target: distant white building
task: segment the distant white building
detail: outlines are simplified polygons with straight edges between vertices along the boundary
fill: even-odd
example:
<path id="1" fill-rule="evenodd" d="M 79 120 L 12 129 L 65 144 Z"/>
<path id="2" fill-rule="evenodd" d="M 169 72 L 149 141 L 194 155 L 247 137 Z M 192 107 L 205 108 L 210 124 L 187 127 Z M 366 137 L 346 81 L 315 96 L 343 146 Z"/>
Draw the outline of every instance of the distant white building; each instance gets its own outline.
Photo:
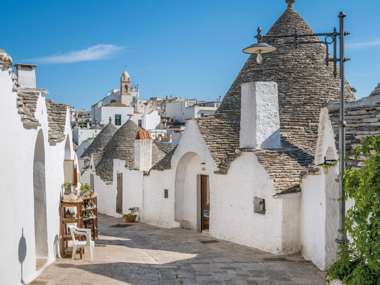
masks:
<path id="1" fill-rule="evenodd" d="M 100 128 L 86 128 L 74 127 L 73 130 L 73 139 L 74 143 L 78 146 L 82 144 L 85 141 L 89 139 L 94 139 L 101 130 Z"/>
<path id="2" fill-rule="evenodd" d="M 219 106 L 219 102 L 198 102 L 194 99 L 186 99 L 178 98 L 178 99 L 171 101 L 166 102 L 165 107 L 165 116 L 172 119 L 177 122 L 182 123 L 189 119 L 195 119 L 209 116 L 213 115 Z"/>
<path id="3" fill-rule="evenodd" d="M 129 74 L 125 71 L 122 75 L 120 79 L 120 89 L 118 90 L 113 89 L 102 99 L 92 106 L 91 111 L 92 124 L 97 125 L 104 125 L 108 124 L 109 120 L 116 126 L 119 127 L 122 125 L 135 114 L 135 108 L 138 101 L 139 93 L 138 87 L 132 85 L 132 83 Z"/>

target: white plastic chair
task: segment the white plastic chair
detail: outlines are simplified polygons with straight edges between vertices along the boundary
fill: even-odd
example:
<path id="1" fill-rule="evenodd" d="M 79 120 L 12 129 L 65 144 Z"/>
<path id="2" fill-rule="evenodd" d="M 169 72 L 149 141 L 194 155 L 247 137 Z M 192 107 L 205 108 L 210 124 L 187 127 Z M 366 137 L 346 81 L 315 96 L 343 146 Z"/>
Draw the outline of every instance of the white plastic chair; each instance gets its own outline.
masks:
<path id="1" fill-rule="evenodd" d="M 93 260 L 93 252 L 95 245 L 94 241 L 91 238 L 91 229 L 78 228 L 74 225 L 69 225 L 68 227 L 70 231 L 72 239 L 73 250 L 72 253 L 72 258 L 73 260 L 78 249 L 84 248 L 87 246 L 89 247 L 90 255 L 91 260 Z M 77 235 L 78 236 L 86 236 L 86 240 L 84 241 L 78 240 L 74 237 Z"/>

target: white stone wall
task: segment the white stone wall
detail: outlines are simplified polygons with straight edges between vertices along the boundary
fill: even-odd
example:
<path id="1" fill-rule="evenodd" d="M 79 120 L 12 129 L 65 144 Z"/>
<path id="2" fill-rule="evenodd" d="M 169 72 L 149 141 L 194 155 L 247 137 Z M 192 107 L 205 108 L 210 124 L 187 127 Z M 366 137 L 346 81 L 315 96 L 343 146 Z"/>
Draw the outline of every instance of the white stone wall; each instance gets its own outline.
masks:
<path id="1" fill-rule="evenodd" d="M 338 174 L 338 170 L 337 166 L 324 169 L 321 166 L 319 175 L 310 175 L 305 178 L 302 185 L 302 190 L 301 225 L 302 253 L 305 259 L 310 260 L 319 268 L 324 270 L 336 260 L 337 245 L 335 241 L 338 236 L 339 220 L 339 190 L 336 178 Z"/>
<path id="2" fill-rule="evenodd" d="M 245 148 L 276 148 L 280 147 L 280 124 L 279 113 L 278 96 L 277 83 L 273 82 L 249 82 L 241 84 L 241 112 L 240 147 Z"/>
<path id="3" fill-rule="evenodd" d="M 152 139 L 138 139 L 140 140 L 135 140 L 134 145 L 134 155 L 135 153 L 134 161 L 134 165 L 137 170 L 144 171 L 149 171 L 152 166 L 152 146 L 153 142 Z"/>
<path id="4" fill-rule="evenodd" d="M 194 156 L 190 156 L 188 178 L 179 177 L 185 182 L 179 181 L 179 184 L 184 183 L 187 191 L 185 200 L 175 198 L 176 208 L 184 208 L 184 217 L 189 220 L 190 228 L 197 228 L 195 214 L 197 208 L 195 199 L 196 185 L 196 174 L 208 174 L 210 181 L 210 197 L 211 201 L 210 218 L 210 234 L 218 238 L 276 253 L 292 253 L 299 250 L 299 223 L 292 227 L 287 224 L 293 220 L 298 220 L 299 210 L 299 197 L 287 197 L 288 201 L 284 204 L 284 198 L 273 199 L 274 192 L 271 179 L 262 166 L 258 163 L 257 159 L 253 153 L 244 153 L 232 163 L 227 175 L 214 175 L 215 165 L 204 141 L 195 122 L 191 120 L 186 123 L 186 128 L 172 160 L 172 168 L 178 172 L 178 165 L 184 156 L 193 153 L 200 159 L 193 160 Z M 267 211 L 265 215 L 255 214 L 253 207 L 253 200 L 255 196 L 266 199 Z M 298 208 L 289 207 L 291 203 L 298 204 Z M 291 220 L 283 220 L 284 215 L 291 217 Z M 287 232 L 295 230 L 295 234 Z M 179 187 L 177 180 L 175 187 Z"/>
<path id="5" fill-rule="evenodd" d="M 160 171 L 152 170 L 148 176 L 144 176 L 143 185 L 144 189 L 143 196 L 143 202 L 142 221 L 149 224 L 166 228 L 178 227 L 180 225 L 175 220 L 174 214 L 175 212 L 175 199 L 174 176 L 174 171 L 170 169 L 171 170 Z M 168 191 L 168 198 L 164 198 L 164 192 L 166 188 Z"/>
<path id="6" fill-rule="evenodd" d="M 81 128 L 75 127 L 73 130 L 73 137 L 74 141 L 78 146 L 82 144 L 82 143 L 90 138 L 94 139 L 97 135 L 101 130 L 102 129 L 93 129 Z"/>
<path id="7" fill-rule="evenodd" d="M 102 180 L 100 176 L 96 175 L 93 171 L 94 177 L 94 190 L 95 192 L 98 196 L 97 201 L 98 199 L 98 212 L 104 214 L 115 217 L 119 217 L 121 215 L 116 212 L 116 198 L 117 194 L 116 189 L 116 179 L 112 182 L 106 182 Z"/>
<path id="8" fill-rule="evenodd" d="M 33 162 L 34 158 L 34 148 L 38 132 L 42 131 L 44 139 L 45 159 L 46 193 L 47 234 L 48 254 L 47 265 L 54 261 L 56 251 L 55 240 L 59 233 L 59 204 L 63 174 L 64 147 L 65 142 L 59 143 L 51 147 L 48 142 L 48 125 L 45 98 L 41 97 L 37 103 L 36 116 L 42 124 L 40 128 L 27 130 L 23 128 L 16 106 L 17 95 L 12 91 L 12 81 L 8 71 L 0 71 L 0 93 L 2 97 L 2 103 L 0 107 L 0 120 L 5 123 L 0 125 L 1 140 L 0 147 L 2 181 L 0 205 L 0 216 L 5 217 L 0 228 L 1 241 L 0 246 L 1 257 L 0 264 L 0 284 L 19 284 L 22 277 L 26 284 L 39 275 L 36 269 L 34 218 Z M 19 254 L 18 249 L 22 234 L 26 242 L 26 256 L 22 265 L 23 269 L 23 276 L 21 276 L 21 265 L 18 259 Z M 65 132 L 71 139 L 70 123 L 66 123 Z M 67 113 L 66 122 L 70 121 L 69 113 Z M 70 146 L 72 154 L 72 146 Z"/>
<path id="9" fill-rule="evenodd" d="M 184 116 L 184 114 L 186 106 L 186 102 L 183 100 L 181 101 L 167 102 L 166 105 L 165 112 L 165 116 L 173 119 L 179 122 L 183 122 L 185 121 Z"/>
<path id="10" fill-rule="evenodd" d="M 105 125 L 109 123 L 109 118 L 111 118 L 111 122 L 115 125 L 115 114 L 120 114 L 121 116 L 121 125 L 115 127 L 119 127 L 128 121 L 128 120 L 134 113 L 134 108 L 132 107 L 118 107 L 104 106 L 98 109 L 95 113 L 95 120 L 99 123 L 103 125 Z"/>
<path id="11" fill-rule="evenodd" d="M 305 259 L 310 260 L 323 271 L 336 260 L 337 245 L 335 241 L 338 235 L 340 214 L 339 201 L 339 187 L 337 179 L 339 172 L 339 163 L 338 165 L 327 167 L 319 167 L 319 173 L 313 175 L 309 175 L 303 179 L 302 186 L 301 215 L 301 225 L 302 253 Z M 334 134 L 331 122 L 328 115 L 328 110 L 325 108 L 321 110 L 317 146 L 315 158 L 315 164 L 323 164 L 325 156 L 328 159 L 336 159 L 338 156 L 336 151 Z"/>
<path id="12" fill-rule="evenodd" d="M 154 130 L 160 124 L 161 120 L 161 118 L 157 111 L 153 111 L 149 113 L 145 113 L 142 117 L 142 127 L 147 130 Z"/>

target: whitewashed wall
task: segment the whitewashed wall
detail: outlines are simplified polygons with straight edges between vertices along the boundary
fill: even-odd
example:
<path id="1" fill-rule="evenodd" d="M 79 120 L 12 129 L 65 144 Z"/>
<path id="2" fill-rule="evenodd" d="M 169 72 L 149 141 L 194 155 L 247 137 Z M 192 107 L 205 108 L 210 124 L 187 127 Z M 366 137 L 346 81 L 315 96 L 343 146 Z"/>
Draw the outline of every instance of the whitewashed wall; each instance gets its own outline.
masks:
<path id="1" fill-rule="evenodd" d="M 219 238 L 231 241 L 263 250 L 274 253 L 281 253 L 288 250 L 282 246 L 282 199 L 275 199 L 272 197 L 273 193 L 272 183 L 269 176 L 258 162 L 257 159 L 253 153 L 243 153 L 240 157 L 235 160 L 231 165 L 228 175 L 217 175 L 212 178 L 211 183 L 211 202 L 212 208 L 210 226 L 210 230 L 211 234 Z M 253 201 L 255 196 L 265 199 L 266 205 L 266 211 L 265 215 L 254 213 Z"/>
<path id="2" fill-rule="evenodd" d="M 0 93 L 2 97 L 2 103 L 0 107 L 0 119 L 3 123 L 0 127 L 1 138 L 0 147 L 2 181 L 0 207 L 0 216 L 4 217 L 0 229 L 1 240 L 0 247 L 1 256 L 0 265 L 0 284 L 19 284 L 22 278 L 27 284 L 38 276 L 41 271 L 36 271 L 34 219 L 34 204 L 33 171 L 34 149 L 38 132 L 42 131 L 44 139 L 45 157 L 46 199 L 48 258 L 47 265 L 55 260 L 55 239 L 59 232 L 59 201 L 63 176 L 64 142 L 51 147 L 48 143 L 48 125 L 45 98 L 40 97 L 35 114 L 42 125 L 37 130 L 33 129 L 27 130 L 23 128 L 19 114 L 17 113 L 16 102 L 17 95 L 12 90 L 12 82 L 8 71 L 0 71 Z M 19 242 L 22 234 L 26 242 L 26 257 L 22 265 L 23 269 L 23 276 L 21 276 L 21 265 L 18 259 L 19 251 L 18 252 Z M 70 135 L 71 131 L 69 122 L 65 129 L 65 134 Z M 67 113 L 66 123 L 71 119 Z"/>
<path id="3" fill-rule="evenodd" d="M 319 268 L 324 270 L 336 260 L 337 245 L 335 241 L 338 235 L 339 221 L 339 191 L 338 184 L 335 180 L 338 174 L 337 166 L 325 169 L 321 167 L 319 175 L 310 175 L 305 178 L 302 184 L 303 193 L 302 191 L 301 223 L 302 253 L 305 259 L 310 260 Z"/>
<path id="4" fill-rule="evenodd" d="M 99 112 L 96 113 L 95 118 L 96 121 L 103 125 L 105 125 L 109 123 L 109 119 L 111 116 L 111 120 L 114 125 L 115 125 L 115 114 L 120 114 L 121 116 L 121 125 L 116 127 L 119 127 L 125 123 L 127 122 L 130 117 L 130 116 L 134 114 L 134 108 L 132 107 L 110 107 L 104 106 L 100 108 Z"/>
<path id="5" fill-rule="evenodd" d="M 103 181 L 100 177 L 95 174 L 94 175 L 94 189 L 95 193 L 99 196 L 97 197 L 98 203 L 98 212 L 104 214 L 116 217 L 121 217 L 119 216 L 121 215 L 116 212 L 116 194 L 117 196 L 116 187 L 116 181 L 112 182 L 107 182 Z"/>
<path id="6" fill-rule="evenodd" d="M 175 199 L 174 186 L 174 170 L 168 170 L 162 171 L 152 170 L 148 176 L 144 176 L 143 210 L 142 217 L 143 222 L 161 227 L 168 228 L 178 227 L 180 225 L 175 221 L 174 212 Z M 168 198 L 164 198 L 164 190 L 168 189 Z"/>
<path id="7" fill-rule="evenodd" d="M 176 194 L 178 194 L 178 185 L 185 184 L 184 189 L 189 192 L 183 197 L 177 195 L 175 199 L 176 207 L 181 209 L 184 216 L 180 219 L 190 220 L 189 227 L 195 229 L 200 227 L 195 225 L 197 208 L 196 201 L 196 174 L 208 174 L 210 181 L 210 234 L 218 238 L 257 248 L 274 253 L 292 253 L 300 250 L 299 221 L 300 200 L 299 195 L 289 195 L 275 199 L 272 182 L 265 170 L 258 162 L 254 153 L 244 153 L 232 163 L 227 175 L 214 175 L 215 166 L 210 153 L 200 133 L 195 121 L 189 120 L 186 125 L 186 129 L 175 153 L 172 162 L 173 170 L 185 173 L 185 177 L 180 174 L 176 179 Z M 255 214 L 253 207 L 253 200 L 255 196 L 266 199 L 267 211 L 265 215 Z M 183 158 L 187 161 L 188 169 L 182 170 Z"/>
<path id="8" fill-rule="evenodd" d="M 161 118 L 157 110 L 156 110 L 149 113 L 145 113 L 142 117 L 142 127 L 147 130 L 154 130 L 160 124 L 161 120 Z"/>

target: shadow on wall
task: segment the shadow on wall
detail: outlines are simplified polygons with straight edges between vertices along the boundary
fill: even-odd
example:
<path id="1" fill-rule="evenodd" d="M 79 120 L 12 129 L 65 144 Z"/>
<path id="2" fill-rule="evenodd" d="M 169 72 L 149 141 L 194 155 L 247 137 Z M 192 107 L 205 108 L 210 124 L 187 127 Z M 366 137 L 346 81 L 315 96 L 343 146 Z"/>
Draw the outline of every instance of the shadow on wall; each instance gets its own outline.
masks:
<path id="1" fill-rule="evenodd" d="M 18 247 L 18 259 L 21 266 L 21 284 L 25 284 L 24 280 L 23 279 L 23 264 L 25 260 L 27 252 L 27 248 L 26 239 L 25 240 L 23 229 L 22 230 L 22 234 L 19 240 Z"/>

